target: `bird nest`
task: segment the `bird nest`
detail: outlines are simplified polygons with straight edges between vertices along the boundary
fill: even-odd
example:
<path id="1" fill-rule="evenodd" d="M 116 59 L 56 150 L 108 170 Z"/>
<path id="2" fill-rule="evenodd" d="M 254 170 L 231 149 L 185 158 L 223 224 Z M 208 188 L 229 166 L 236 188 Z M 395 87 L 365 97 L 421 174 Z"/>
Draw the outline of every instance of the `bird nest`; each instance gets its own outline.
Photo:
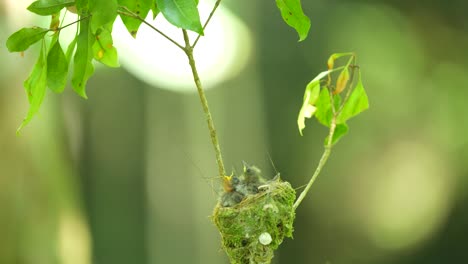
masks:
<path id="1" fill-rule="evenodd" d="M 277 176 L 273 180 L 261 183 L 261 177 L 249 182 L 248 173 L 244 170 L 243 178 L 235 180 L 233 187 L 223 194 L 219 202 L 216 206 L 212 218 L 220 233 L 222 238 L 222 245 L 232 264 L 264 264 L 271 263 L 274 253 L 285 237 L 292 237 L 295 214 L 293 208 L 293 204 L 296 198 L 295 191 L 288 182 L 284 182 Z M 231 181 L 236 178 L 230 178 Z"/>

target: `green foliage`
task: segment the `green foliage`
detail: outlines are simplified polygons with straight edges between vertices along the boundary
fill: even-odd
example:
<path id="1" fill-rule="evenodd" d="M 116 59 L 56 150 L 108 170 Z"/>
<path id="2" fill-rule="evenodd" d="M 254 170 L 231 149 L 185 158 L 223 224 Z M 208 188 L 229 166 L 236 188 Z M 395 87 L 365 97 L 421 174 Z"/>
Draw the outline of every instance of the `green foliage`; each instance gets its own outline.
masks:
<path id="1" fill-rule="evenodd" d="M 339 139 L 348 133 L 349 128 L 347 124 L 343 123 L 341 124 L 337 124 L 333 135 L 331 144 L 335 144 Z M 328 145 L 329 137 L 325 138 L 324 143 L 325 146 Z"/>
<path id="2" fill-rule="evenodd" d="M 360 70 L 357 65 L 350 64 L 355 61 L 355 55 L 352 53 L 336 53 L 331 55 L 327 63 L 329 69 L 316 76 L 306 87 L 302 106 L 299 112 L 298 119 L 298 126 L 301 136 L 305 125 L 305 119 L 314 116 L 323 125 L 327 127 L 335 126 L 332 137 L 332 144 L 336 143 L 338 140 L 348 132 L 348 127 L 346 121 L 365 110 L 369 107 L 367 96 L 362 83 Z M 334 69 L 335 60 L 346 56 L 350 57 L 346 65 Z M 331 73 L 341 70 L 336 80 L 335 85 L 332 84 L 332 78 Z M 359 74 L 357 83 L 353 85 L 353 77 L 356 70 Z M 325 141 L 325 145 L 328 145 L 329 136 Z M 346 90 L 346 94 L 343 98 L 341 94 Z M 328 80 L 324 82 L 326 76 Z"/>
<path id="3" fill-rule="evenodd" d="M 369 107 L 368 98 L 363 86 L 361 78 L 361 73 L 359 72 L 358 82 L 356 85 L 347 102 L 344 106 L 337 119 L 337 123 L 344 123 L 349 119 L 357 115 Z"/>
<path id="4" fill-rule="evenodd" d="M 30 28 L 24 28 L 14 33 L 7 39 L 6 46 L 10 52 L 19 52 L 27 50 L 30 46 L 42 39 L 49 30 L 44 28 L 36 27 Z"/>
<path id="5" fill-rule="evenodd" d="M 80 22 L 80 32 L 77 39 L 77 45 L 76 52 L 74 58 L 74 70 L 72 80 L 72 84 L 73 88 L 77 94 L 84 98 L 87 98 L 85 90 L 86 84 L 88 80 L 94 72 L 94 67 L 92 63 L 93 55 L 92 47 L 95 40 L 92 34 L 90 26 L 89 20 L 85 19 Z"/>
<path id="6" fill-rule="evenodd" d="M 47 85 L 53 92 L 59 93 L 63 91 L 65 87 L 67 79 L 68 69 L 68 62 L 66 57 L 58 40 L 58 34 L 54 38 L 52 44 L 51 42 L 51 47 L 47 56 Z"/>
<path id="7" fill-rule="evenodd" d="M 77 10 L 77 14 L 80 15 L 89 15 L 89 0 L 76 0 L 75 5 L 75 6 Z M 93 1 L 95 0 L 90 0 Z"/>
<path id="8" fill-rule="evenodd" d="M 72 40 L 67 49 L 66 54 L 66 59 L 69 65 L 71 62 L 71 58 L 76 47 L 78 36 L 77 34 L 73 40 Z"/>
<path id="9" fill-rule="evenodd" d="M 190 43 L 186 30 L 198 33 L 198 38 L 204 34 L 197 6 L 198 0 L 40 0 L 31 4 L 28 8 L 31 12 L 44 16 L 51 16 L 50 28 L 24 28 L 14 33 L 7 39 L 6 46 L 10 52 L 22 52 L 41 39 L 42 45 L 38 59 L 30 75 L 24 83 L 30 106 L 27 114 L 17 131 L 20 131 L 36 115 L 44 99 L 47 87 L 57 93 L 62 92 L 66 85 L 69 70 L 73 69 L 71 83 L 75 93 L 86 99 L 86 84 L 94 72 L 93 59 L 109 67 L 119 67 L 117 51 L 113 44 L 112 33 L 114 20 L 119 14 L 131 36 L 136 37 L 140 24 L 145 23 L 184 51 L 188 57 L 208 122 L 220 169 L 220 176 L 229 179 L 225 187 L 226 192 L 215 209 L 213 220 L 221 233 L 224 247 L 232 263 L 246 264 L 251 263 L 270 263 L 275 249 L 281 244 L 284 238 L 292 236 L 295 210 L 313 183 L 330 153 L 330 148 L 326 148 L 318 167 L 311 180 L 295 203 L 295 192 L 289 183 L 281 181 L 279 177 L 267 182 L 262 178 L 258 169 L 245 165 L 242 179 L 226 176 L 211 116 L 197 73 L 193 56 L 193 49 L 195 45 Z M 325 140 L 325 145 L 330 146 L 335 143 L 348 132 L 347 121 L 368 108 L 368 99 L 363 86 L 359 69 L 355 62 L 355 55 L 351 53 L 335 53 L 327 60 L 328 70 L 320 73 L 306 86 L 302 104 L 297 121 L 300 134 L 305 128 L 305 119 L 315 116 L 320 123 L 330 128 L 330 134 Z M 310 27 L 310 19 L 303 13 L 300 0 L 275 0 L 285 22 L 296 30 L 301 41 L 307 37 Z M 145 21 L 145 19 L 151 9 L 154 18 L 160 13 L 174 26 L 183 29 L 185 46 L 181 45 Z M 77 29 L 75 37 L 69 44 L 65 54 L 59 39 L 61 31 L 73 24 Z M 60 11 L 65 8 L 76 10 L 79 19 L 71 24 L 60 26 Z M 345 66 L 335 67 L 335 61 L 342 57 L 350 57 Z M 358 74 L 358 82 L 353 81 L 356 70 Z M 219 4 L 218 0 L 207 23 Z M 332 74 L 340 72 L 335 81 Z M 51 37 L 48 49 L 46 37 Z M 48 36 L 46 32 L 54 32 Z"/>
<path id="10" fill-rule="evenodd" d="M 30 11 L 39 15 L 45 16 L 54 14 L 62 10 L 64 7 L 73 6 L 75 2 L 75 0 L 40 0 L 33 2 L 27 9 Z"/>
<path id="11" fill-rule="evenodd" d="M 118 7 L 117 0 L 95 0 L 90 3 L 90 11 L 92 15 L 91 23 L 90 25 L 92 34 L 95 34 L 98 29 L 105 25 L 110 23 L 112 25 L 117 16 L 117 11 Z"/>
<path id="12" fill-rule="evenodd" d="M 201 35 L 203 35 L 203 29 L 200 20 L 199 13 L 197 7 L 197 2 L 194 0 L 156 0 L 157 5 L 159 9 L 166 19 L 168 21 L 175 26 L 184 29 L 190 30 L 196 32 Z"/>
<path id="13" fill-rule="evenodd" d="M 299 36 L 299 41 L 302 41 L 306 39 L 311 25 L 310 20 L 303 12 L 300 0 L 276 0 L 277 6 L 281 13 L 283 20 L 290 26 L 294 28 L 297 32 Z"/>
<path id="14" fill-rule="evenodd" d="M 94 59 L 100 62 L 109 67 L 119 67 L 117 52 L 116 48 L 113 46 L 112 33 L 111 35 L 112 29 L 112 25 L 110 24 L 105 27 L 99 29 L 96 33 L 96 40 L 93 45 L 92 48 Z"/>
<path id="15" fill-rule="evenodd" d="M 156 2 L 156 0 L 151 7 L 151 10 L 153 15 L 153 19 L 155 19 L 160 12 L 160 11 Z"/>
<path id="16" fill-rule="evenodd" d="M 146 18 L 149 11 L 154 5 L 154 0 L 117 0 L 118 4 L 143 19 Z M 142 21 L 136 18 L 121 14 L 120 16 L 123 22 L 130 34 L 134 37 L 136 37 L 137 32 L 142 22 Z"/>
<path id="17" fill-rule="evenodd" d="M 17 131 L 17 133 L 26 125 L 30 122 L 33 117 L 38 111 L 44 99 L 45 94 L 47 86 L 47 64 L 46 57 L 44 53 L 46 52 L 44 43 L 43 41 L 39 57 L 28 79 L 24 82 L 24 86 L 29 100 L 30 107 L 26 116 Z"/>
<path id="18" fill-rule="evenodd" d="M 319 97 L 320 93 L 320 79 L 328 75 L 330 71 L 325 71 L 316 76 L 306 87 L 306 88 L 303 100 L 303 104 L 300 110 L 298 118 L 298 125 L 300 134 L 302 135 L 302 132 L 305 127 L 305 118 L 310 118 L 314 115 L 317 110 L 317 108 L 315 105 L 318 99 L 323 97 Z M 322 111 L 324 109 L 319 109 Z"/>
<path id="19" fill-rule="evenodd" d="M 330 96 L 329 90 L 325 88 L 322 88 L 318 99 L 316 104 L 317 110 L 315 116 L 318 121 L 323 125 L 329 127 L 332 121 L 333 115 L 331 100 L 332 100 Z M 340 100 L 338 98 L 334 100 Z"/>
<path id="20" fill-rule="evenodd" d="M 117 50 L 113 45 L 112 33 L 113 25 L 118 14 L 119 15 L 130 34 L 135 38 L 141 25 L 151 9 L 154 19 L 161 12 L 166 20 L 177 27 L 203 35 L 203 29 L 198 10 L 198 0 L 36 0 L 27 9 L 33 13 L 42 16 L 51 16 L 50 28 L 33 27 L 21 29 L 10 36 L 6 42 L 6 46 L 10 52 L 23 52 L 36 42 L 43 41 L 41 53 L 30 75 L 24 83 L 30 103 L 30 108 L 20 128 L 24 127 L 38 111 L 45 94 L 45 86 L 57 93 L 62 92 L 66 87 L 69 71 L 72 71 L 71 78 L 71 84 L 74 91 L 83 98 L 87 98 L 86 91 L 87 82 L 94 72 L 93 59 L 109 67 L 119 67 Z M 301 40 L 306 39 L 310 26 L 310 20 L 302 11 L 300 0 L 277 0 L 277 5 L 286 23 L 297 30 Z M 58 39 L 61 31 L 72 26 L 78 30 L 74 39 L 69 43 L 60 43 Z M 60 22 L 60 18 L 65 8 L 77 14 L 79 19 L 73 23 L 62 26 Z M 314 94 L 306 105 L 313 106 L 315 98 L 320 89 L 313 89 L 318 82 L 312 85 L 308 90 Z M 312 116 L 311 109 L 303 112 L 304 118 Z M 219 5 L 218 1 L 213 10 Z M 54 34 L 47 35 L 48 31 Z M 66 52 L 63 47 L 67 47 Z"/>

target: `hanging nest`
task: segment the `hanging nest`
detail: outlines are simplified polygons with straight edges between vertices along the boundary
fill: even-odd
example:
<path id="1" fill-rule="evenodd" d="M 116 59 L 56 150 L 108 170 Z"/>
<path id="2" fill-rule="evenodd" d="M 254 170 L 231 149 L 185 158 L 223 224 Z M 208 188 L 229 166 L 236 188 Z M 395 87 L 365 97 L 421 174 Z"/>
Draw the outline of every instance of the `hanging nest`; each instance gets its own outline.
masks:
<path id="1" fill-rule="evenodd" d="M 229 180 L 235 180 L 235 186 L 229 191 L 224 193 L 214 210 L 212 218 L 220 233 L 222 238 L 222 245 L 232 264 L 266 264 L 271 263 L 274 253 L 285 237 L 292 237 L 295 213 L 293 209 L 293 204 L 296 198 L 295 191 L 288 182 L 281 181 L 279 175 L 272 180 L 267 182 L 260 182 L 263 180 L 249 181 L 249 177 L 244 167 L 244 175 L 239 179 L 233 178 Z"/>

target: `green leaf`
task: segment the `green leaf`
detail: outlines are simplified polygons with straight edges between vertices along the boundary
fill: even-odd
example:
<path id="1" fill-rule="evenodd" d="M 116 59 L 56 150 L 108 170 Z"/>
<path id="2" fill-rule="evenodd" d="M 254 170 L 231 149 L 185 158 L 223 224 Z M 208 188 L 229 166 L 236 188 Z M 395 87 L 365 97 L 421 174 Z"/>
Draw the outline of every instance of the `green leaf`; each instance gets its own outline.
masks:
<path id="1" fill-rule="evenodd" d="M 118 0 L 118 4 L 127 8 L 134 13 L 143 19 L 145 19 L 153 5 L 153 0 Z M 129 32 L 133 37 L 136 37 L 137 32 L 142 22 L 140 20 L 123 15 L 121 15 L 121 19 Z"/>
<path id="2" fill-rule="evenodd" d="M 90 11 L 92 15 L 91 22 L 90 26 L 93 34 L 102 26 L 111 23 L 113 23 L 117 15 L 117 9 L 118 7 L 117 0 L 95 0 L 90 3 Z"/>
<path id="3" fill-rule="evenodd" d="M 24 82 L 24 86 L 27 94 L 30 106 L 27 114 L 19 128 L 17 130 L 17 134 L 19 134 L 22 128 L 27 125 L 38 111 L 44 99 L 47 85 L 47 63 L 46 59 L 44 55 L 45 49 L 44 44 L 42 46 L 39 57 L 28 79 Z"/>
<path id="4" fill-rule="evenodd" d="M 48 31 L 48 29 L 37 27 L 30 28 L 23 28 L 18 31 L 14 33 L 7 39 L 6 46 L 10 52 L 19 52 L 24 51 L 32 45 L 42 39 Z"/>
<path id="5" fill-rule="evenodd" d="M 343 123 L 349 119 L 355 116 L 365 110 L 369 108 L 368 98 L 363 86 L 361 78 L 361 74 L 359 71 L 359 78 L 357 83 L 354 89 L 348 99 L 345 103 L 342 110 L 339 115 L 337 119 L 337 123 Z"/>
<path id="6" fill-rule="evenodd" d="M 317 109 L 314 105 L 319 97 L 320 91 L 320 80 L 329 74 L 333 70 L 328 70 L 330 71 L 325 71 L 320 73 L 311 81 L 309 83 L 306 87 L 303 100 L 303 104 L 299 112 L 297 121 L 300 134 L 303 135 L 302 131 L 305 127 L 305 118 L 311 118 L 314 114 Z"/>
<path id="7" fill-rule="evenodd" d="M 57 40 L 52 45 L 48 54 L 47 59 L 47 84 L 49 88 L 53 91 L 57 93 L 61 93 L 64 89 L 66 84 L 68 71 L 68 62 L 66 57 L 63 51 L 59 41 Z"/>
<path id="8" fill-rule="evenodd" d="M 157 5 L 156 0 L 154 0 L 154 2 L 151 8 L 151 9 L 153 16 L 153 20 L 155 19 L 160 12 L 160 11 Z"/>
<path id="9" fill-rule="evenodd" d="M 319 98 L 316 103 L 317 110 L 315 114 L 316 119 L 322 124 L 328 127 L 330 126 L 332 117 L 333 115 L 331 107 L 330 95 L 328 89 L 324 88 L 323 90 L 322 88 L 320 93 Z"/>
<path id="10" fill-rule="evenodd" d="M 161 12 L 168 21 L 175 26 L 184 29 L 193 31 L 203 36 L 203 29 L 200 20 L 199 13 L 197 7 L 197 2 L 194 0 L 156 0 L 157 5 Z"/>
<path id="11" fill-rule="evenodd" d="M 110 67 L 119 67 L 118 57 L 116 48 L 113 46 L 112 33 L 111 35 L 112 27 L 112 23 L 107 26 L 100 29 L 96 32 L 96 40 L 94 43 L 92 48 L 94 57 L 96 60 Z"/>
<path id="12" fill-rule="evenodd" d="M 74 58 L 74 70 L 72 78 L 72 85 L 75 92 L 81 96 L 86 99 L 87 98 L 85 90 L 86 84 L 89 78 L 94 72 L 94 68 L 92 62 L 93 57 L 92 48 L 94 41 L 94 37 L 91 32 L 88 19 L 80 21 L 80 32 L 78 36 L 77 42 L 77 46 Z"/>
<path id="13" fill-rule="evenodd" d="M 315 114 L 316 119 L 322 124 L 326 126 L 326 127 L 330 127 L 331 121 L 333 117 L 333 111 L 331 105 L 330 93 L 329 93 L 328 89 L 324 88 L 323 88 L 320 93 L 319 98 L 316 103 L 317 110 Z M 333 97 L 334 99 L 335 109 L 338 109 L 340 105 L 341 101 L 341 97 L 338 95 L 334 95 Z"/>
<path id="14" fill-rule="evenodd" d="M 69 64 L 71 62 L 71 58 L 75 49 L 78 37 L 79 36 L 75 36 L 75 37 L 71 42 L 68 47 L 66 53 L 66 59 Z"/>
<path id="15" fill-rule="evenodd" d="M 77 14 L 81 16 L 85 15 L 89 15 L 89 0 L 76 0 L 75 5 L 76 6 Z"/>
<path id="16" fill-rule="evenodd" d="M 283 20 L 290 26 L 294 28 L 297 32 L 299 36 L 299 41 L 302 41 L 306 39 L 311 25 L 310 20 L 303 12 L 300 0 L 276 0 L 277 6 L 281 13 Z"/>
<path id="17" fill-rule="evenodd" d="M 337 124 L 337 125 L 334 132 L 332 140 L 332 145 L 338 142 L 339 139 L 345 135 L 346 135 L 349 129 L 348 125 L 344 123 L 342 124 Z M 327 146 L 328 144 L 328 140 L 329 140 L 328 136 L 327 136 L 324 142 L 324 145 Z"/>
<path id="18" fill-rule="evenodd" d="M 40 0 L 33 2 L 27 9 L 30 11 L 39 15 L 45 16 L 54 14 L 58 12 L 65 7 L 71 6 L 74 5 L 75 1 L 73 0 Z"/>

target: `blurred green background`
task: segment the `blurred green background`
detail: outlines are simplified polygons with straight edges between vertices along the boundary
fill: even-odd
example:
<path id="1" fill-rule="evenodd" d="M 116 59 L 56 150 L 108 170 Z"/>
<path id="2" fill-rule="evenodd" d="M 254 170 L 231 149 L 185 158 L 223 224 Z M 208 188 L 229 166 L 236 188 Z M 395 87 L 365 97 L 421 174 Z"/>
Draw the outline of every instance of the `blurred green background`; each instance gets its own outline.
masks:
<path id="1" fill-rule="evenodd" d="M 322 143 L 327 131 L 313 121 L 308 121 L 304 137 L 299 136 L 296 121 L 305 85 L 326 66 L 326 59 L 333 52 L 356 51 L 371 105 L 371 109 L 350 122 L 350 133 L 337 144 L 327 165 L 305 201 L 298 210 L 294 238 L 285 240 L 275 258 L 275 263 L 415 263 L 465 263 L 468 259 L 468 107 L 466 101 L 468 97 L 468 2 L 459 0 L 447 1 L 347 1 L 303 0 L 303 8 L 313 23 L 307 41 L 298 43 L 296 33 L 284 24 L 273 1 L 242 1 L 225 1 L 226 6 L 248 26 L 253 46 L 247 64 L 237 76 L 224 80 L 207 93 L 219 135 L 226 166 L 241 171 L 241 160 L 258 165 L 267 176 L 276 174 L 269 156 L 282 177 L 299 188 L 308 181 L 322 152 Z M 39 114 L 18 138 L 14 133 L 27 110 L 27 100 L 21 85 L 35 61 L 35 51 L 27 51 L 24 57 L 7 52 L 4 44 L 9 34 L 22 27 L 33 25 L 24 9 L 30 1 L 3 0 L 0 6 L 0 263 L 29 264 L 228 263 L 221 249 L 219 236 L 209 217 L 216 202 L 219 189 L 214 155 L 197 95 L 170 91 L 144 83 L 123 69 L 99 68 L 88 84 L 88 100 L 82 100 L 69 89 L 60 97 L 49 92 Z"/>

